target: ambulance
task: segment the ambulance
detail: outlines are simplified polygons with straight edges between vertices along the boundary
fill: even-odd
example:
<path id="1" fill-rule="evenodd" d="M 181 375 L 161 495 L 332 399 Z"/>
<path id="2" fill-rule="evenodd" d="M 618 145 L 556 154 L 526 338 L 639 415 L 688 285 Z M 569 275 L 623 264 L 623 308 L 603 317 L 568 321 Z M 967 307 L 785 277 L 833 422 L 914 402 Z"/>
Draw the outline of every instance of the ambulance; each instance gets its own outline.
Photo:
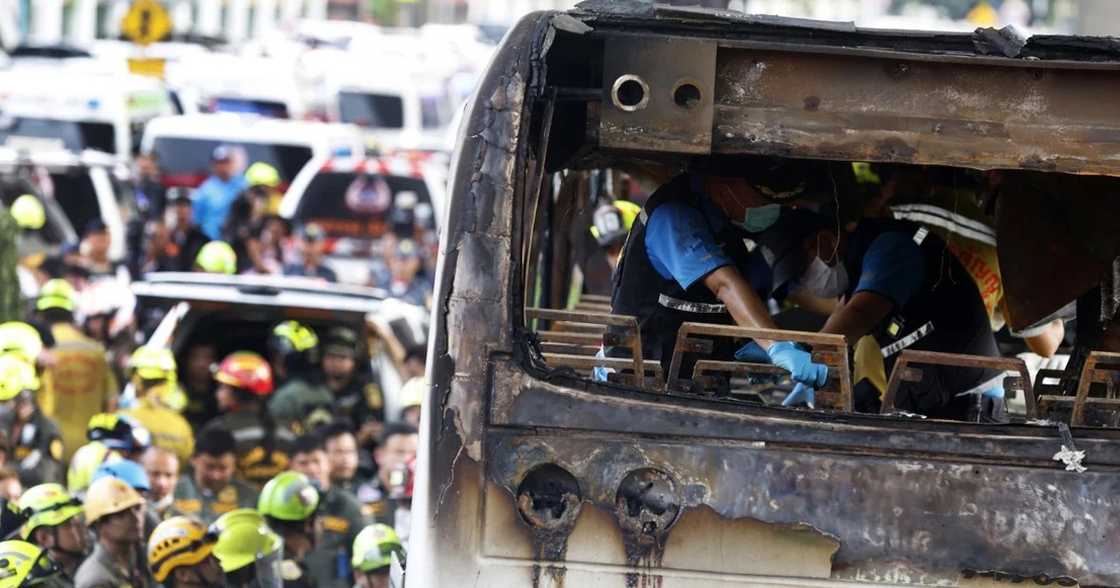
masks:
<path id="1" fill-rule="evenodd" d="M 34 69 L 0 72 L 0 145 L 26 151 L 45 151 L 64 150 L 77 153 L 87 150 L 107 152 L 120 162 L 130 161 L 139 144 L 139 139 L 147 122 L 156 117 L 173 114 L 174 108 L 165 87 L 157 80 L 136 75 L 91 73 L 82 71 L 62 74 L 57 70 Z"/>

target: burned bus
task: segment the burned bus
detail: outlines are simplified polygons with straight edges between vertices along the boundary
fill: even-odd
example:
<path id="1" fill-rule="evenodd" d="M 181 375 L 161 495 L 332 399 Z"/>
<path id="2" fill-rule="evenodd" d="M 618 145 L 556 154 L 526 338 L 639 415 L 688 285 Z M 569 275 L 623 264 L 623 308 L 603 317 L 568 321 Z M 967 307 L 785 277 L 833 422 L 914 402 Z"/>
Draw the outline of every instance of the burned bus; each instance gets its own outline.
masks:
<path id="1" fill-rule="evenodd" d="M 1120 47 L 1114 40 L 1052 36 L 1019 37 L 1013 30 L 982 29 L 970 34 L 867 30 L 850 25 L 621 1 L 591 1 L 570 12 L 531 13 L 507 34 L 463 119 L 440 255 L 420 460 L 406 586 L 626 586 L 1041 585 L 1120 586 L 1120 472 L 1115 315 L 1120 206 L 1112 202 L 1120 173 Z M 595 294 L 589 284 L 610 271 L 585 262 L 576 245 L 587 233 L 587 211 L 624 188 L 638 193 L 713 158 L 810 162 L 828 177 L 817 203 L 840 221 L 858 217 L 875 198 L 853 199 L 881 169 L 918 176 L 978 199 L 999 266 L 1000 314 L 1012 330 L 1039 324 L 1070 308 L 1065 369 L 1033 373 L 1017 358 L 903 350 L 884 379 L 881 411 L 861 412 L 852 405 L 857 342 L 784 323 L 779 332 L 695 321 L 681 325 L 671 357 L 642 357 L 642 326 L 635 317 L 612 312 L 607 291 Z M 1007 394 L 1008 418 L 947 420 L 895 409 L 892 394 L 937 367 L 998 371 Z M 790 384 L 771 366 L 709 358 L 713 341 L 768 337 L 800 342 L 831 369 L 814 408 L 782 407 L 772 392 Z M 924 197 L 933 190 L 912 191 L 911 219 L 932 223 Z M 603 344 L 632 350 L 620 358 L 598 353 Z M 593 377 L 596 368 L 611 368 L 606 378 Z"/>

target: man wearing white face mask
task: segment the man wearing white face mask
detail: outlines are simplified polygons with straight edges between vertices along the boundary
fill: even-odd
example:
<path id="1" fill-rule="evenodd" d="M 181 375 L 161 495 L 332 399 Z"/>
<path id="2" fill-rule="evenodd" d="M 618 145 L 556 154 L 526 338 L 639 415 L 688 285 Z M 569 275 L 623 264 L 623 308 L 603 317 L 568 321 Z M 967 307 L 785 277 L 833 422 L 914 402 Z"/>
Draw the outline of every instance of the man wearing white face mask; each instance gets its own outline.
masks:
<path id="1" fill-rule="evenodd" d="M 706 163 L 704 169 L 682 174 L 655 190 L 635 221 L 613 276 L 612 313 L 638 317 L 644 357 L 660 361 L 667 374 L 680 324 L 688 321 L 766 328 L 776 328 L 765 301 L 772 296 L 770 268 L 759 253 L 748 250 L 746 240 L 773 225 L 782 212 L 777 200 L 796 198 L 804 192 L 811 169 L 805 164 L 775 160 L 741 159 Z M 810 354 L 788 341 L 758 341 L 752 347 L 751 361 L 767 360 L 789 371 L 794 380 L 812 386 L 822 386 L 827 379 L 827 366 L 812 362 Z M 713 339 L 713 358 L 729 360 L 737 353 L 732 341 L 726 338 Z M 686 356 L 682 366 L 682 374 L 690 374 L 696 358 Z M 610 357 L 624 357 L 627 350 L 617 347 L 605 350 Z"/>
<path id="2" fill-rule="evenodd" d="M 870 333 L 879 343 L 888 374 L 903 348 L 996 357 L 999 353 L 983 302 L 973 280 L 937 235 L 916 223 L 891 219 L 862 219 L 851 232 L 838 230 L 834 219 L 803 210 L 787 210 L 778 223 L 759 238 L 760 247 L 773 269 L 775 287 L 823 298 L 843 298 L 821 331 L 845 335 L 851 343 Z M 977 418 L 1001 419 L 1003 390 L 996 371 L 942 366 L 923 366 L 923 381 L 901 387 L 894 408 L 937 418 L 960 420 Z M 812 403 L 812 387 L 798 386 L 784 404 Z M 878 411 L 877 398 L 860 398 L 857 393 L 856 410 Z"/>

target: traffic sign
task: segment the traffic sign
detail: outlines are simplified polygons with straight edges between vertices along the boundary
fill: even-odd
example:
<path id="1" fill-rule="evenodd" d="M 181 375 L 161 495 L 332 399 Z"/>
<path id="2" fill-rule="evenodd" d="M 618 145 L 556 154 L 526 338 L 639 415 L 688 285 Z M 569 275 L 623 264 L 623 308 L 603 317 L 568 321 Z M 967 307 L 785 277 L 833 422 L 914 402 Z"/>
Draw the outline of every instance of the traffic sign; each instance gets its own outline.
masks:
<path id="1" fill-rule="evenodd" d="M 121 32 L 126 38 L 140 45 L 147 45 L 160 40 L 168 35 L 172 28 L 172 22 L 168 13 L 157 0 L 134 0 L 121 23 Z"/>

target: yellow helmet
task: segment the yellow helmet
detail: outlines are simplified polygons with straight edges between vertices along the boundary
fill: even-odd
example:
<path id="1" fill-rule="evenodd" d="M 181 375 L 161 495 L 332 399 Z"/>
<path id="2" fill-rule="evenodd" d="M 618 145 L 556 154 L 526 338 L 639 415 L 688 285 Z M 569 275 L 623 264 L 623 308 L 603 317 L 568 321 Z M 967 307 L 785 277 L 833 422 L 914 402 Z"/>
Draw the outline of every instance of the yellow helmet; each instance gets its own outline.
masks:
<path id="1" fill-rule="evenodd" d="M 428 387 L 427 381 L 425 377 L 413 377 L 406 382 L 401 388 L 400 393 L 402 408 L 407 408 L 421 406 L 424 397 Z"/>
<path id="2" fill-rule="evenodd" d="M 255 510 L 244 508 L 231 511 L 220 516 L 211 527 L 212 532 L 216 532 L 218 536 L 217 542 L 212 549 L 224 572 L 230 573 L 280 553 L 282 546 L 281 538 L 269 528 L 262 515 Z"/>
<path id="3" fill-rule="evenodd" d="M 41 336 L 35 328 L 27 323 L 19 321 L 8 321 L 0 325 L 0 353 L 12 352 L 21 354 L 26 359 L 31 362 L 35 361 L 41 353 L 44 347 Z"/>
<path id="4" fill-rule="evenodd" d="M 42 548 L 27 542 L 18 540 L 0 541 L 0 588 L 22 588 L 39 585 L 44 581 L 59 574 L 61 569 Z"/>
<path id="5" fill-rule="evenodd" d="M 15 199 L 10 207 L 9 212 L 20 228 L 30 230 L 37 230 L 43 227 L 46 219 L 45 210 L 40 200 L 33 195 L 29 194 L 23 194 Z"/>
<path id="6" fill-rule="evenodd" d="M 77 293 L 70 283 L 63 279 L 57 278 L 46 281 L 40 290 L 36 303 L 36 310 L 41 311 L 53 309 L 59 309 L 71 312 L 77 307 Z"/>
<path id="7" fill-rule="evenodd" d="M 67 488 L 70 493 L 77 495 L 82 493 L 88 488 L 97 469 L 114 455 L 106 445 L 99 441 L 93 441 L 79 448 L 72 457 L 67 474 Z"/>
<path id="8" fill-rule="evenodd" d="M 174 516 L 160 523 L 154 530 L 148 542 L 148 562 L 156 582 L 164 583 L 174 569 L 198 564 L 210 556 L 217 541 L 217 535 L 208 533 L 208 528 L 196 520 L 183 516 Z"/>
<path id="9" fill-rule="evenodd" d="M 85 497 L 84 506 L 87 524 L 93 525 L 97 521 L 106 516 L 126 511 L 136 506 L 140 506 L 145 504 L 144 498 L 133 488 L 129 484 L 118 478 L 108 476 L 97 479 L 90 485 Z"/>
<path id="10" fill-rule="evenodd" d="M 35 391 L 39 389 L 40 383 L 34 365 L 19 353 L 5 353 L 0 356 L 0 402 L 11 400 L 24 391 Z"/>
<path id="11" fill-rule="evenodd" d="M 264 162 L 255 162 L 247 168 L 244 175 L 247 183 L 250 187 L 255 186 L 265 186 L 269 188 L 275 188 L 280 185 L 281 179 L 279 173 L 276 168 L 269 164 Z"/>
<path id="12" fill-rule="evenodd" d="M 237 260 L 235 251 L 228 243 L 221 241 L 210 241 L 200 248 L 194 263 L 205 272 L 230 275 L 236 274 L 236 266 Z"/>
<path id="13" fill-rule="evenodd" d="M 353 545 L 352 566 L 354 570 L 359 570 L 363 572 L 373 572 L 385 569 L 392 564 L 392 553 L 404 551 L 400 538 L 393 528 L 380 523 L 366 526 L 355 538 Z"/>
<path id="14" fill-rule="evenodd" d="M 30 488 L 20 497 L 19 508 L 23 515 L 29 517 L 20 530 L 22 539 L 30 539 L 35 530 L 40 527 L 53 527 L 63 524 L 75 516 L 82 514 L 83 508 L 81 502 L 74 498 L 62 485 L 55 483 L 45 483 Z"/>
<path id="15" fill-rule="evenodd" d="M 177 366 L 175 358 L 170 349 L 147 346 L 141 346 L 135 350 L 128 361 L 127 368 L 131 374 L 136 375 L 145 380 L 175 380 Z"/>

